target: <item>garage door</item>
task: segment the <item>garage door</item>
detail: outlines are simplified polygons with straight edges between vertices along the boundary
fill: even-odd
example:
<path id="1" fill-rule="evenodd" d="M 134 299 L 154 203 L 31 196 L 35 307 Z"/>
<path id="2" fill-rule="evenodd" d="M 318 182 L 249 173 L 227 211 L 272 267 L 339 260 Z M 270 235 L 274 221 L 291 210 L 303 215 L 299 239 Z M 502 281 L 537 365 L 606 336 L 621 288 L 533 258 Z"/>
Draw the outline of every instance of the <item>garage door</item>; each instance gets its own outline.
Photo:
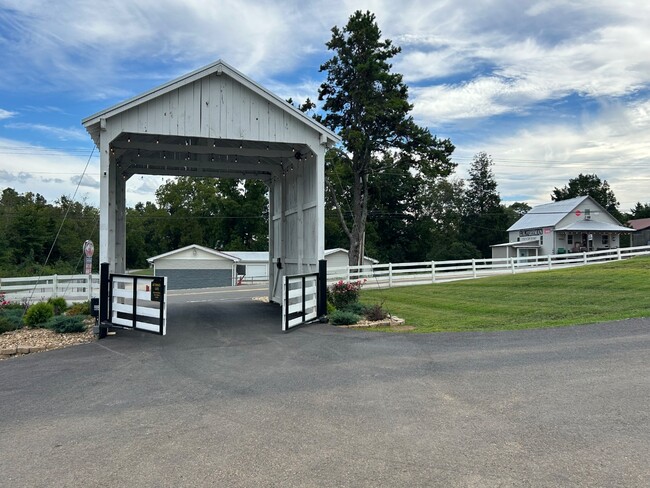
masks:
<path id="1" fill-rule="evenodd" d="M 168 279 L 168 289 L 173 290 L 216 287 L 232 286 L 232 271 L 227 269 L 218 270 L 202 269 L 156 269 L 156 276 L 166 276 Z"/>

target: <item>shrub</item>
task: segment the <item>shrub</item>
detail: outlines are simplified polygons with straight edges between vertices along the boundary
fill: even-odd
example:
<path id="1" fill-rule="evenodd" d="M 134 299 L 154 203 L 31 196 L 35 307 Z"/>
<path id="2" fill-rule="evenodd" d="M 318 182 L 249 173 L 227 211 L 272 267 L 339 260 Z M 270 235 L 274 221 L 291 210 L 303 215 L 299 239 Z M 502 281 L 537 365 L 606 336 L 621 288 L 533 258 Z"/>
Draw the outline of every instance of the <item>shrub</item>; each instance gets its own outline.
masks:
<path id="1" fill-rule="evenodd" d="M 340 310 L 337 310 L 329 316 L 329 321 L 334 325 L 350 325 L 355 324 L 359 321 L 361 317 L 351 312 L 344 311 Z"/>
<path id="2" fill-rule="evenodd" d="M 348 304 L 342 309 L 341 310 L 343 311 L 350 312 L 356 315 L 362 316 L 365 315 L 366 307 L 366 306 L 358 302 L 353 302 Z"/>
<path id="3" fill-rule="evenodd" d="M 74 303 L 67 309 L 66 314 L 70 316 L 79 315 L 90 315 L 90 304 L 89 300 L 84 302 Z"/>
<path id="4" fill-rule="evenodd" d="M 12 317 L 8 314 L 0 314 L 0 334 L 1 334 L 15 330 L 20 329 L 22 326 L 21 320 L 22 314 L 21 312 L 17 319 Z"/>
<path id="5" fill-rule="evenodd" d="M 23 316 L 23 311 L 22 307 L 17 308 L 14 307 L 10 308 L 6 308 L 0 309 L 0 321 L 2 321 L 3 326 L 0 326 L 0 333 L 18 329 L 22 328 L 23 324 L 22 320 Z"/>
<path id="6" fill-rule="evenodd" d="M 0 334 L 11 331 L 16 329 L 14 325 L 8 318 L 4 316 L 0 316 Z"/>
<path id="7" fill-rule="evenodd" d="M 354 282 L 345 282 L 341 280 L 331 286 L 328 291 L 329 299 L 337 310 L 345 310 L 347 306 L 358 301 L 359 294 L 361 287 L 366 280 L 358 280 Z"/>
<path id="8" fill-rule="evenodd" d="M 87 328 L 83 318 L 80 315 L 70 316 L 59 315 L 52 318 L 45 324 L 46 327 L 53 330 L 58 333 L 73 333 L 84 332 Z"/>
<path id="9" fill-rule="evenodd" d="M 52 304 L 45 302 L 39 302 L 30 306 L 25 313 L 23 320 L 24 324 L 34 327 L 41 326 L 54 316 L 54 308 Z"/>
<path id="10" fill-rule="evenodd" d="M 67 310 L 68 306 L 66 300 L 62 297 L 50 297 L 47 303 L 50 303 L 53 307 L 54 311 L 54 315 L 59 315 L 63 313 Z"/>
<path id="11" fill-rule="evenodd" d="M 381 304 L 375 304 L 366 307 L 364 314 L 365 318 L 370 321 L 376 321 L 383 320 L 389 315 L 383 308 Z"/>

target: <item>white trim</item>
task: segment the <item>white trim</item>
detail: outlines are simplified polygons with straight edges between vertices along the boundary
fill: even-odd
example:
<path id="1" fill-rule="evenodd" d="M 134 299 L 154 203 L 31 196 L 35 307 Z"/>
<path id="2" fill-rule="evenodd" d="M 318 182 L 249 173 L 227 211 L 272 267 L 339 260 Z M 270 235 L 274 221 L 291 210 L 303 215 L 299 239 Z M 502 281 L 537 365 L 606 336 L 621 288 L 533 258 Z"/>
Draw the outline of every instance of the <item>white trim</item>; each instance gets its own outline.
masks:
<path id="1" fill-rule="evenodd" d="M 182 252 L 187 250 L 194 249 L 200 250 L 218 257 L 224 258 L 232 261 L 236 263 L 242 260 L 236 257 L 223 252 L 221 252 L 199 245 L 193 244 L 188 246 L 167 252 L 153 257 L 147 258 L 147 261 L 151 264 L 155 264 L 156 260 L 174 255 Z"/>
<path id="2" fill-rule="evenodd" d="M 336 133 L 324 126 L 243 74 L 223 61 L 218 61 L 187 74 L 94 114 L 81 121 L 91 135 L 97 132 L 96 125 L 100 124 L 102 119 L 107 119 L 165 94 L 186 85 L 213 74 L 221 75 L 225 74 L 284 111 L 295 117 L 319 133 L 322 141 L 325 135 L 326 145 L 339 143 L 341 139 Z"/>

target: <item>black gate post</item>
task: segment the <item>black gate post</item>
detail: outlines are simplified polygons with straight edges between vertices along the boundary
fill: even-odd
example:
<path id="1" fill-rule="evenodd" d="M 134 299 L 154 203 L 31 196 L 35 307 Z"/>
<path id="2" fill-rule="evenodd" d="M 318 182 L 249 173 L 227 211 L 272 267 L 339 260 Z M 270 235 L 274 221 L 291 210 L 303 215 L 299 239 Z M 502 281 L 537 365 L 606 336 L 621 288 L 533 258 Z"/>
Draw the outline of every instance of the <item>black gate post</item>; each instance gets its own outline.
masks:
<path id="1" fill-rule="evenodd" d="M 109 263 L 100 263 L 100 278 L 99 317 L 99 324 L 98 339 L 106 338 L 108 330 L 107 326 L 108 320 L 110 284 Z"/>
<path id="2" fill-rule="evenodd" d="M 319 260 L 318 292 L 317 293 L 317 313 L 318 317 L 324 317 L 327 313 L 327 260 Z"/>

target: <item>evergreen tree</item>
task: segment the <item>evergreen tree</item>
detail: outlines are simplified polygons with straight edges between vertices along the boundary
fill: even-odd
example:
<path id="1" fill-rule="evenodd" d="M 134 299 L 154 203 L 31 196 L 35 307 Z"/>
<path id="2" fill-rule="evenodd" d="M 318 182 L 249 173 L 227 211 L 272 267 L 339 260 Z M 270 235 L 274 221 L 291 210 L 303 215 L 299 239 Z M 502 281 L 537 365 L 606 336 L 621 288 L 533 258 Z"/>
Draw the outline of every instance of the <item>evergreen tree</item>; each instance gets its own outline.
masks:
<path id="1" fill-rule="evenodd" d="M 465 193 L 466 201 L 463 223 L 463 234 L 467 242 L 473 244 L 480 252 L 483 257 L 491 257 L 491 245 L 503 242 L 507 238 L 506 231 L 508 224 L 508 217 L 501 203 L 500 197 L 497 191 L 497 184 L 492 171 L 493 160 L 485 153 L 481 152 L 474 156 L 469 172 L 469 184 Z"/>
<path id="2" fill-rule="evenodd" d="M 408 101 L 408 90 L 400 74 L 392 73 L 390 59 L 401 51 L 388 40 L 383 40 L 373 13 L 357 11 L 352 15 L 344 28 L 332 27 L 332 39 L 326 45 L 334 55 L 319 68 L 328 74 L 319 91 L 319 100 L 324 100 L 323 108 L 325 115 L 320 121 L 340 134 L 343 141 L 343 149 L 339 151 L 334 164 L 350 166 L 350 187 L 348 192 L 349 216 L 344 211 L 346 204 L 336 182 L 329 181 L 329 191 L 343 230 L 349 241 L 349 263 L 357 265 L 363 255 L 370 204 L 370 177 L 386 170 L 387 155 L 391 154 L 406 162 L 415 170 L 428 177 L 450 174 L 454 166 L 449 157 L 454 148 L 449 140 L 439 140 L 426 129 L 416 125 L 409 114 L 412 108 Z"/>

